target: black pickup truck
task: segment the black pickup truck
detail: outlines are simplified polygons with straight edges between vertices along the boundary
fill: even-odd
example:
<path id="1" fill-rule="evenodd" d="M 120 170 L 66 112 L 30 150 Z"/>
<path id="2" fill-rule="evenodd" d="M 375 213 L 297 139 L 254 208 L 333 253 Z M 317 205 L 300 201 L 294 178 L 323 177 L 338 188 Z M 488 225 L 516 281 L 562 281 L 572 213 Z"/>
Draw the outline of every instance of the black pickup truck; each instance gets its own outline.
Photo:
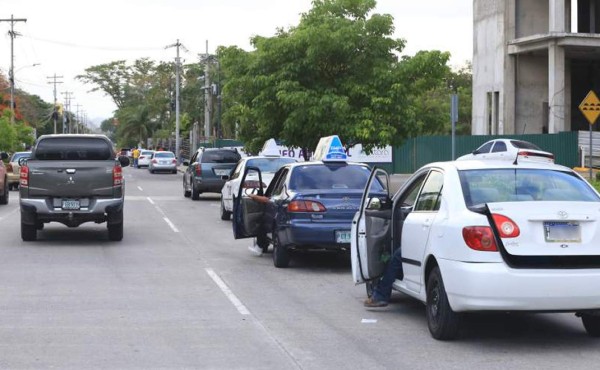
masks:
<path id="1" fill-rule="evenodd" d="M 121 168 L 129 165 L 129 158 L 122 156 L 117 158 L 111 141 L 105 135 L 45 135 L 38 138 L 29 159 L 21 161 L 20 176 L 21 237 L 25 241 L 37 240 L 37 230 L 43 229 L 45 223 L 58 222 L 70 227 L 76 227 L 85 222 L 107 223 L 109 240 L 120 241 L 123 237 L 123 213 L 125 185 Z"/>

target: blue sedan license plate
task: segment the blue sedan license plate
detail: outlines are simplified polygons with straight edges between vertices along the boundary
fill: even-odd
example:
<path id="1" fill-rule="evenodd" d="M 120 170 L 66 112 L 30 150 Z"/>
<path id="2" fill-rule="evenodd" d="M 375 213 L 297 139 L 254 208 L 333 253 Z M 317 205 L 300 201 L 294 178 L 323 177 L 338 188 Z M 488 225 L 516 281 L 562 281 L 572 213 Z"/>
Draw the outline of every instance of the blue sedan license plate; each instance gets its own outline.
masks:
<path id="1" fill-rule="evenodd" d="M 80 201 L 78 200 L 63 200 L 62 203 L 62 209 L 65 210 L 79 210 L 80 208 Z"/>
<path id="2" fill-rule="evenodd" d="M 351 235 L 350 231 L 335 231 L 336 243 L 350 243 L 351 241 Z"/>

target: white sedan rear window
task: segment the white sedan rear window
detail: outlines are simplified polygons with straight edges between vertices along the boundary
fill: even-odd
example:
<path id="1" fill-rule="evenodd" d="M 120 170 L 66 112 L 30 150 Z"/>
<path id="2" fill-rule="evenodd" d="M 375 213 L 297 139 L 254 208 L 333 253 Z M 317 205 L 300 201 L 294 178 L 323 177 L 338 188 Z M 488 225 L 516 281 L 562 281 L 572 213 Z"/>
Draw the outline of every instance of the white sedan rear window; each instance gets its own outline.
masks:
<path id="1" fill-rule="evenodd" d="M 502 202 L 538 201 L 579 201 L 598 202 L 600 199 L 586 181 L 569 172 L 540 169 L 487 169 L 467 170 L 459 172 L 465 202 L 468 207 L 483 203 Z"/>

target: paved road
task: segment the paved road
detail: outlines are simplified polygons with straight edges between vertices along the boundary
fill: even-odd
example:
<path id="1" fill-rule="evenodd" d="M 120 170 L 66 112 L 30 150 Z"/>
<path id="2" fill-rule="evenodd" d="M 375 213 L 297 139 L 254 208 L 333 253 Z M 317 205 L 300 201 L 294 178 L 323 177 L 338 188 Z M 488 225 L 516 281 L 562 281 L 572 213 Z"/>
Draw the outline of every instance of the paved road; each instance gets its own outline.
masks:
<path id="1" fill-rule="evenodd" d="M 600 361 L 600 342 L 586 336 L 579 320 L 570 314 L 480 315 L 469 317 L 461 340 L 449 343 L 434 341 L 428 333 L 422 304 L 396 293 L 389 308 L 369 311 L 363 308 L 364 287 L 352 285 L 347 256 L 316 254 L 294 259 L 289 269 L 274 269 L 270 253 L 256 258 L 247 249 L 248 241 L 234 241 L 231 236 L 231 223 L 218 219 L 219 199 L 217 195 L 203 195 L 199 202 L 182 197 L 181 175 L 150 175 L 146 170 L 126 168 L 127 187 L 125 239 L 119 243 L 108 242 L 105 225 L 86 224 L 76 230 L 50 223 L 41 234 L 38 242 L 24 243 L 20 240 L 17 198 L 15 191 L 8 206 L 0 206 L 0 351 L 0 368 L 120 368 L 311 369 L 463 369 L 467 368 L 518 369 L 594 369 Z"/>

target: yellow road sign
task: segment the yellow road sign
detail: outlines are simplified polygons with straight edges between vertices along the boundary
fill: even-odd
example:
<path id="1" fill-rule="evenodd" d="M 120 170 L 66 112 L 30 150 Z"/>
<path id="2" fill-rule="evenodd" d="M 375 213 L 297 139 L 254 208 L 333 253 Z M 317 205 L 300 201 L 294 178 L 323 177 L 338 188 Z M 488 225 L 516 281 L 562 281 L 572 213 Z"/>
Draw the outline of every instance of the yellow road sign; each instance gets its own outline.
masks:
<path id="1" fill-rule="evenodd" d="M 580 111 L 581 111 L 591 125 L 593 125 L 597 119 L 600 114 L 600 100 L 594 92 L 595 91 L 591 90 L 589 92 L 579 106 Z"/>

